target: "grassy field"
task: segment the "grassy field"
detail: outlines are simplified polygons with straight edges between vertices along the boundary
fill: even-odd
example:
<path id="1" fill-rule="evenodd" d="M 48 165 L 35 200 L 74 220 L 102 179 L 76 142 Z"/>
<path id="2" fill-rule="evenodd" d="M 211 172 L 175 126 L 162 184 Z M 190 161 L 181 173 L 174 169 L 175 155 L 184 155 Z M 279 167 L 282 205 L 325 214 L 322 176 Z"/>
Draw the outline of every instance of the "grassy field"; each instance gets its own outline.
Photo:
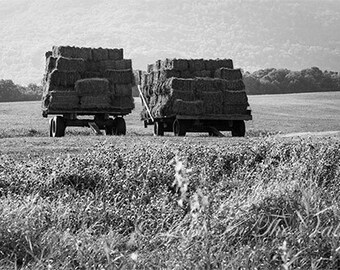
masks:
<path id="1" fill-rule="evenodd" d="M 269 95 L 249 96 L 249 102 L 253 111 L 253 121 L 246 122 L 249 137 L 250 136 L 255 136 L 266 131 L 270 133 L 314 132 L 340 130 L 340 92 L 328 92 L 326 93 L 313 93 L 278 95 Z M 48 136 L 48 119 L 41 117 L 40 102 L 15 102 L 13 103 L 0 103 L 0 138 L 8 137 L 27 136 Z M 126 117 L 128 135 L 152 135 L 152 126 L 145 130 L 139 116 L 141 109 L 141 103 L 139 98 L 135 98 L 136 109 Z M 88 128 L 67 128 L 67 135 L 87 135 L 92 134 Z M 189 136 L 202 136 L 202 134 L 189 134 Z M 166 133 L 169 137 L 173 134 Z M 228 131 L 225 135 L 229 135 Z"/>
<path id="2" fill-rule="evenodd" d="M 300 132 L 311 132 L 340 130 L 340 92 L 330 92 L 326 93 L 305 93 L 297 94 L 275 95 L 263 95 L 249 96 L 249 102 L 253 110 L 254 120 L 247 126 L 251 129 L 262 130 L 279 131 L 283 133 Z"/>
<path id="3" fill-rule="evenodd" d="M 0 253 L 0 269 L 340 269 L 340 188 L 338 184 L 340 177 L 340 136 L 282 138 L 277 136 L 268 136 L 268 132 L 291 132 L 340 130 L 339 123 L 338 93 L 314 94 L 278 96 L 249 96 L 256 120 L 248 124 L 249 132 L 246 138 L 216 138 L 194 133 L 184 139 L 172 136 L 153 137 L 151 127 L 145 130 L 139 121 L 138 114 L 140 103 L 136 102 L 137 110 L 127 117 L 128 136 L 93 136 L 88 129 L 70 129 L 65 138 L 47 138 L 48 120 L 41 117 L 38 103 L 0 103 Z M 300 126 L 306 121 L 312 122 L 304 130 Z M 317 101 L 323 104 L 317 111 L 314 107 Z M 278 107 L 287 117 L 278 114 Z"/>

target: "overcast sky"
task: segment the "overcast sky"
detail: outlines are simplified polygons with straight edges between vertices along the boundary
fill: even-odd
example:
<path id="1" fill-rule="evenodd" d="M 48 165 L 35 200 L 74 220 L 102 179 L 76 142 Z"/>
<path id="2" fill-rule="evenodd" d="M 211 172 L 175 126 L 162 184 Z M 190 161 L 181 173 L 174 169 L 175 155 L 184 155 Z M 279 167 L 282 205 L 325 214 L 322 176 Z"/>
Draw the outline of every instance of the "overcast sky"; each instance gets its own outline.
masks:
<path id="1" fill-rule="evenodd" d="M 320 1 L 306 0 L 275 1 L 225 0 L 88 0 L 0 0 L 0 79 L 12 79 L 16 84 L 40 83 L 44 70 L 44 53 L 54 45 L 68 45 L 98 47 L 124 47 L 125 58 L 131 58 L 135 69 L 145 69 L 147 64 L 166 57 L 189 58 L 233 58 L 235 66 L 250 71 L 271 67 L 298 70 L 315 66 L 325 70 L 340 71 L 340 0 L 324 0 Z"/>

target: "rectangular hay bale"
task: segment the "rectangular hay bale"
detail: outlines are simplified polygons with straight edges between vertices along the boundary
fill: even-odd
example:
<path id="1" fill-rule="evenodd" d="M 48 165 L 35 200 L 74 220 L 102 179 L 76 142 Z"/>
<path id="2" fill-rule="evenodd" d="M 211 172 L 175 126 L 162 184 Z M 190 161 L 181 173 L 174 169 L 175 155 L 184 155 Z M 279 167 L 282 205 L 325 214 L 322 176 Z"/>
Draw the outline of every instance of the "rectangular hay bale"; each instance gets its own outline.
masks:
<path id="1" fill-rule="evenodd" d="M 56 67 L 59 71 L 72 72 L 70 71 L 77 72 L 83 72 L 86 70 L 85 61 L 81 58 L 74 58 L 58 57 L 56 61 Z"/>
<path id="2" fill-rule="evenodd" d="M 160 72 L 158 71 L 154 71 L 153 74 L 153 79 L 152 84 L 154 84 L 154 85 L 160 82 L 161 82 L 160 76 Z"/>
<path id="3" fill-rule="evenodd" d="M 248 99 L 247 95 L 245 91 L 223 91 L 223 103 L 226 104 L 230 104 L 234 105 L 239 104 L 243 104 L 247 106 L 248 106 Z"/>
<path id="4" fill-rule="evenodd" d="M 102 73 L 100 72 L 88 71 L 86 71 L 81 74 L 81 79 L 97 78 L 102 78 Z"/>
<path id="5" fill-rule="evenodd" d="M 144 87 L 148 85 L 148 73 L 144 72 L 146 73 L 142 74 L 141 79 L 141 87 Z"/>
<path id="6" fill-rule="evenodd" d="M 166 59 L 165 68 L 178 71 L 182 71 L 187 70 L 189 69 L 189 65 L 188 60 L 184 59 Z"/>
<path id="7" fill-rule="evenodd" d="M 242 74 L 240 69 L 236 69 L 222 68 L 218 68 L 220 69 L 216 69 L 214 76 L 216 78 L 218 78 L 228 80 L 241 80 L 242 78 Z"/>
<path id="8" fill-rule="evenodd" d="M 177 114 L 184 115 L 200 115 L 204 113 L 204 106 L 203 101 L 197 100 L 199 101 L 185 101 L 180 99 L 176 99 L 173 105 L 173 112 Z"/>
<path id="9" fill-rule="evenodd" d="M 223 96 L 222 92 L 218 91 L 216 92 L 202 92 L 200 98 L 203 101 L 204 105 L 204 113 L 209 114 L 222 114 L 223 112 Z"/>
<path id="10" fill-rule="evenodd" d="M 75 91 L 74 87 L 57 86 L 52 84 L 48 81 L 43 85 L 43 92 L 46 93 L 54 91 L 61 92 L 75 92 Z"/>
<path id="11" fill-rule="evenodd" d="M 157 103 L 158 99 L 158 95 L 155 95 L 151 96 L 149 104 L 150 109 L 152 110 L 152 108 L 154 108 Z"/>
<path id="12" fill-rule="evenodd" d="M 141 70 L 133 70 L 134 80 L 134 85 L 141 85 L 142 79 L 143 74 Z"/>
<path id="13" fill-rule="evenodd" d="M 225 84 L 224 88 L 225 90 L 236 91 L 241 91 L 245 90 L 245 85 L 243 81 L 244 80 L 239 80 L 229 81 L 225 80 L 224 83 Z"/>
<path id="14" fill-rule="evenodd" d="M 54 56 L 49 56 L 46 60 L 46 65 L 45 72 L 48 73 L 52 72 L 56 67 L 57 58 L 53 57 Z"/>
<path id="15" fill-rule="evenodd" d="M 193 72 L 191 72 L 188 70 L 183 70 L 185 71 L 180 71 L 180 76 L 177 77 L 184 78 L 192 78 L 194 77 L 192 73 Z"/>
<path id="16" fill-rule="evenodd" d="M 193 79 L 193 90 L 195 94 L 199 96 L 201 92 L 210 92 L 223 91 L 225 88 L 226 81 L 221 79 L 211 78 L 202 78 L 198 77 Z"/>
<path id="17" fill-rule="evenodd" d="M 80 108 L 88 110 L 105 109 L 107 110 L 111 108 L 111 99 L 109 94 L 105 94 L 107 95 L 103 95 L 89 96 L 91 95 L 81 96 L 80 99 Z"/>
<path id="18" fill-rule="evenodd" d="M 196 71 L 206 70 L 205 69 L 205 63 L 203 59 L 190 59 L 189 61 L 188 59 L 189 69 L 191 72 Z"/>
<path id="19" fill-rule="evenodd" d="M 132 96 L 132 85 L 130 84 L 114 84 L 113 91 L 114 95 L 117 96 Z"/>
<path id="20" fill-rule="evenodd" d="M 223 107 L 223 114 L 246 114 L 247 106 L 249 105 L 243 104 L 239 104 L 235 105 L 229 104 L 224 104 Z"/>
<path id="21" fill-rule="evenodd" d="M 123 49 L 121 48 L 116 48 L 112 49 L 108 49 L 108 59 L 111 60 L 122 60 L 123 58 Z"/>
<path id="22" fill-rule="evenodd" d="M 81 58 L 86 61 L 92 60 L 92 53 L 91 48 L 80 47 L 62 46 L 53 46 L 52 49 L 52 56 L 57 57 L 76 58 Z"/>
<path id="23" fill-rule="evenodd" d="M 155 69 L 154 68 L 154 64 L 148 64 L 147 67 L 147 73 L 150 73 L 154 71 Z"/>
<path id="24" fill-rule="evenodd" d="M 129 84 L 133 82 L 133 76 L 132 71 L 131 69 L 128 69 L 124 70 L 106 70 L 104 73 L 104 78 L 107 78 L 111 83 L 116 84 Z"/>
<path id="25" fill-rule="evenodd" d="M 202 70 L 198 71 L 194 71 L 192 74 L 193 79 L 195 77 L 200 77 L 205 78 L 203 77 L 209 78 L 213 77 L 212 74 L 212 72 L 208 70 Z"/>
<path id="26" fill-rule="evenodd" d="M 52 57 L 52 51 L 48 51 L 45 53 L 45 57 L 46 61 L 51 55 Z"/>
<path id="27" fill-rule="evenodd" d="M 153 72 L 149 72 L 151 73 L 147 73 L 147 82 L 146 80 L 147 85 L 151 86 L 153 84 L 153 80 L 154 74 Z"/>
<path id="28" fill-rule="evenodd" d="M 192 91 L 193 89 L 193 81 L 192 79 L 178 78 L 174 77 L 167 80 L 166 80 L 165 84 L 164 84 L 167 89 L 174 89 L 184 91 Z"/>
<path id="29" fill-rule="evenodd" d="M 225 68 L 233 69 L 234 68 L 233 65 L 233 61 L 230 59 L 217 59 L 216 62 L 216 69 L 224 67 Z"/>
<path id="30" fill-rule="evenodd" d="M 89 79 L 83 79 L 76 81 L 75 86 L 75 91 L 81 96 L 88 95 L 95 96 L 108 94 L 110 91 L 109 81 L 107 79 L 99 78 L 91 78 Z"/>
<path id="31" fill-rule="evenodd" d="M 52 110 L 71 110 L 76 109 L 80 107 L 79 98 L 78 94 L 76 92 L 72 91 L 66 92 L 68 91 L 61 91 L 63 92 L 57 91 L 53 91 L 48 94 L 49 100 L 45 100 L 45 105 L 47 105 L 46 107 Z"/>
<path id="32" fill-rule="evenodd" d="M 85 61 L 85 71 L 92 72 L 102 72 L 101 69 L 101 67 L 100 62 L 89 61 Z"/>
<path id="33" fill-rule="evenodd" d="M 193 93 L 188 91 L 184 91 L 172 89 L 171 93 L 168 95 L 170 96 L 172 100 L 180 99 L 184 101 L 194 101 L 195 99 L 195 97 Z"/>
<path id="34" fill-rule="evenodd" d="M 134 100 L 132 96 L 121 96 L 111 95 L 111 105 L 113 108 L 124 109 L 128 109 L 130 110 L 134 109 L 135 105 L 134 104 Z"/>
<path id="35" fill-rule="evenodd" d="M 158 71 L 164 68 L 165 66 L 164 61 L 160 60 L 157 60 L 155 64 L 156 71 L 157 69 Z"/>
<path id="36" fill-rule="evenodd" d="M 179 71 L 168 69 L 165 69 L 158 71 L 159 81 L 165 81 L 167 79 L 174 77 L 180 77 L 180 75 Z"/>
<path id="37" fill-rule="evenodd" d="M 195 78 L 193 79 L 192 80 L 192 88 L 194 93 L 198 96 L 200 96 L 200 93 L 205 92 L 212 92 L 216 91 L 214 84 L 214 80 L 209 78 Z"/>
<path id="38" fill-rule="evenodd" d="M 230 59 L 210 59 L 208 60 L 204 60 L 205 65 L 205 69 L 207 70 L 214 71 L 219 68 L 223 68 L 221 67 L 233 69 L 233 61 Z"/>
<path id="39" fill-rule="evenodd" d="M 99 61 L 108 60 L 109 58 L 109 54 L 108 49 L 103 48 L 99 47 L 101 48 L 93 48 L 92 51 L 92 60 L 95 61 Z"/>
<path id="40" fill-rule="evenodd" d="M 115 70 L 113 69 L 117 69 L 116 62 L 116 60 L 104 60 L 100 61 L 96 63 L 98 67 L 98 70 L 102 73 L 103 73 L 107 70 L 110 69 Z"/>
<path id="41" fill-rule="evenodd" d="M 115 63 L 115 69 L 121 70 L 128 69 L 132 69 L 132 60 L 130 59 L 123 59 L 121 60 L 116 60 Z"/>
<path id="42" fill-rule="evenodd" d="M 75 82 L 81 78 L 80 73 L 71 71 L 73 72 L 60 71 L 56 69 L 55 69 L 48 75 L 48 79 L 47 79 L 50 84 L 57 86 L 74 87 Z"/>

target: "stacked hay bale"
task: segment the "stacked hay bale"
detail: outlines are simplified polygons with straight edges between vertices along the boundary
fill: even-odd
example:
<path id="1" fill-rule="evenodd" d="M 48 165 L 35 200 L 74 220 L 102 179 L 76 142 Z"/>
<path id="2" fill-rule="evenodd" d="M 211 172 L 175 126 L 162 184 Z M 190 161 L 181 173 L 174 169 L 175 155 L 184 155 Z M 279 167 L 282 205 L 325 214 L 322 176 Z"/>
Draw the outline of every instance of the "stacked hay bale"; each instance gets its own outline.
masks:
<path id="1" fill-rule="evenodd" d="M 177 114 L 184 115 L 206 115 L 241 114 L 246 112 L 248 102 L 244 82 L 243 84 L 241 69 L 233 69 L 233 63 L 231 59 L 204 60 L 204 59 L 168 59 L 164 60 L 158 60 L 155 64 L 147 65 L 147 72 L 138 74 L 143 94 L 149 107 L 153 117 L 163 117 Z M 147 118 L 147 111 L 145 106 L 141 114 L 142 119 Z"/>
<path id="2" fill-rule="evenodd" d="M 132 85 L 133 81 L 132 64 L 131 59 L 123 59 L 123 49 L 84 48 L 65 46 L 53 46 L 52 51 L 46 52 L 46 65 L 45 74 L 43 80 L 43 105 L 45 109 L 61 111 L 72 111 L 76 110 L 85 111 L 104 110 L 111 111 L 116 109 L 125 110 L 132 110 L 134 106 L 132 95 Z"/>

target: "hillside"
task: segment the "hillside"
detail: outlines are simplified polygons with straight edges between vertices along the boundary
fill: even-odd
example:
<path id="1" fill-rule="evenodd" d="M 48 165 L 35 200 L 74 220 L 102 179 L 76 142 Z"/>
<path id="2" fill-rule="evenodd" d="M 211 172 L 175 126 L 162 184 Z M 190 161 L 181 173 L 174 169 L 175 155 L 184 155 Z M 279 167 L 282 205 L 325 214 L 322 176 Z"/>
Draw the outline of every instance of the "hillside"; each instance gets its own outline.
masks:
<path id="1" fill-rule="evenodd" d="M 242 1 L 230 0 L 226 1 L 178 0 L 105 1 L 77 0 L 73 1 L 61 0 L 44 1 L 40 0 L 3 0 L 0 6 L 0 32 L 1 38 L 0 63 L 0 78 L 13 79 L 15 83 L 27 84 L 31 82 L 40 83 L 44 67 L 44 52 L 50 49 L 52 45 L 71 45 L 100 47 L 124 47 L 126 58 L 133 58 L 134 68 L 144 69 L 146 64 L 163 57 L 207 58 L 228 57 L 234 59 L 235 66 L 251 71 L 267 67 L 281 68 L 285 67 L 292 70 L 297 70 L 313 66 L 336 71 L 340 70 L 340 33 L 338 29 L 340 22 L 340 3 L 336 1 Z"/>

